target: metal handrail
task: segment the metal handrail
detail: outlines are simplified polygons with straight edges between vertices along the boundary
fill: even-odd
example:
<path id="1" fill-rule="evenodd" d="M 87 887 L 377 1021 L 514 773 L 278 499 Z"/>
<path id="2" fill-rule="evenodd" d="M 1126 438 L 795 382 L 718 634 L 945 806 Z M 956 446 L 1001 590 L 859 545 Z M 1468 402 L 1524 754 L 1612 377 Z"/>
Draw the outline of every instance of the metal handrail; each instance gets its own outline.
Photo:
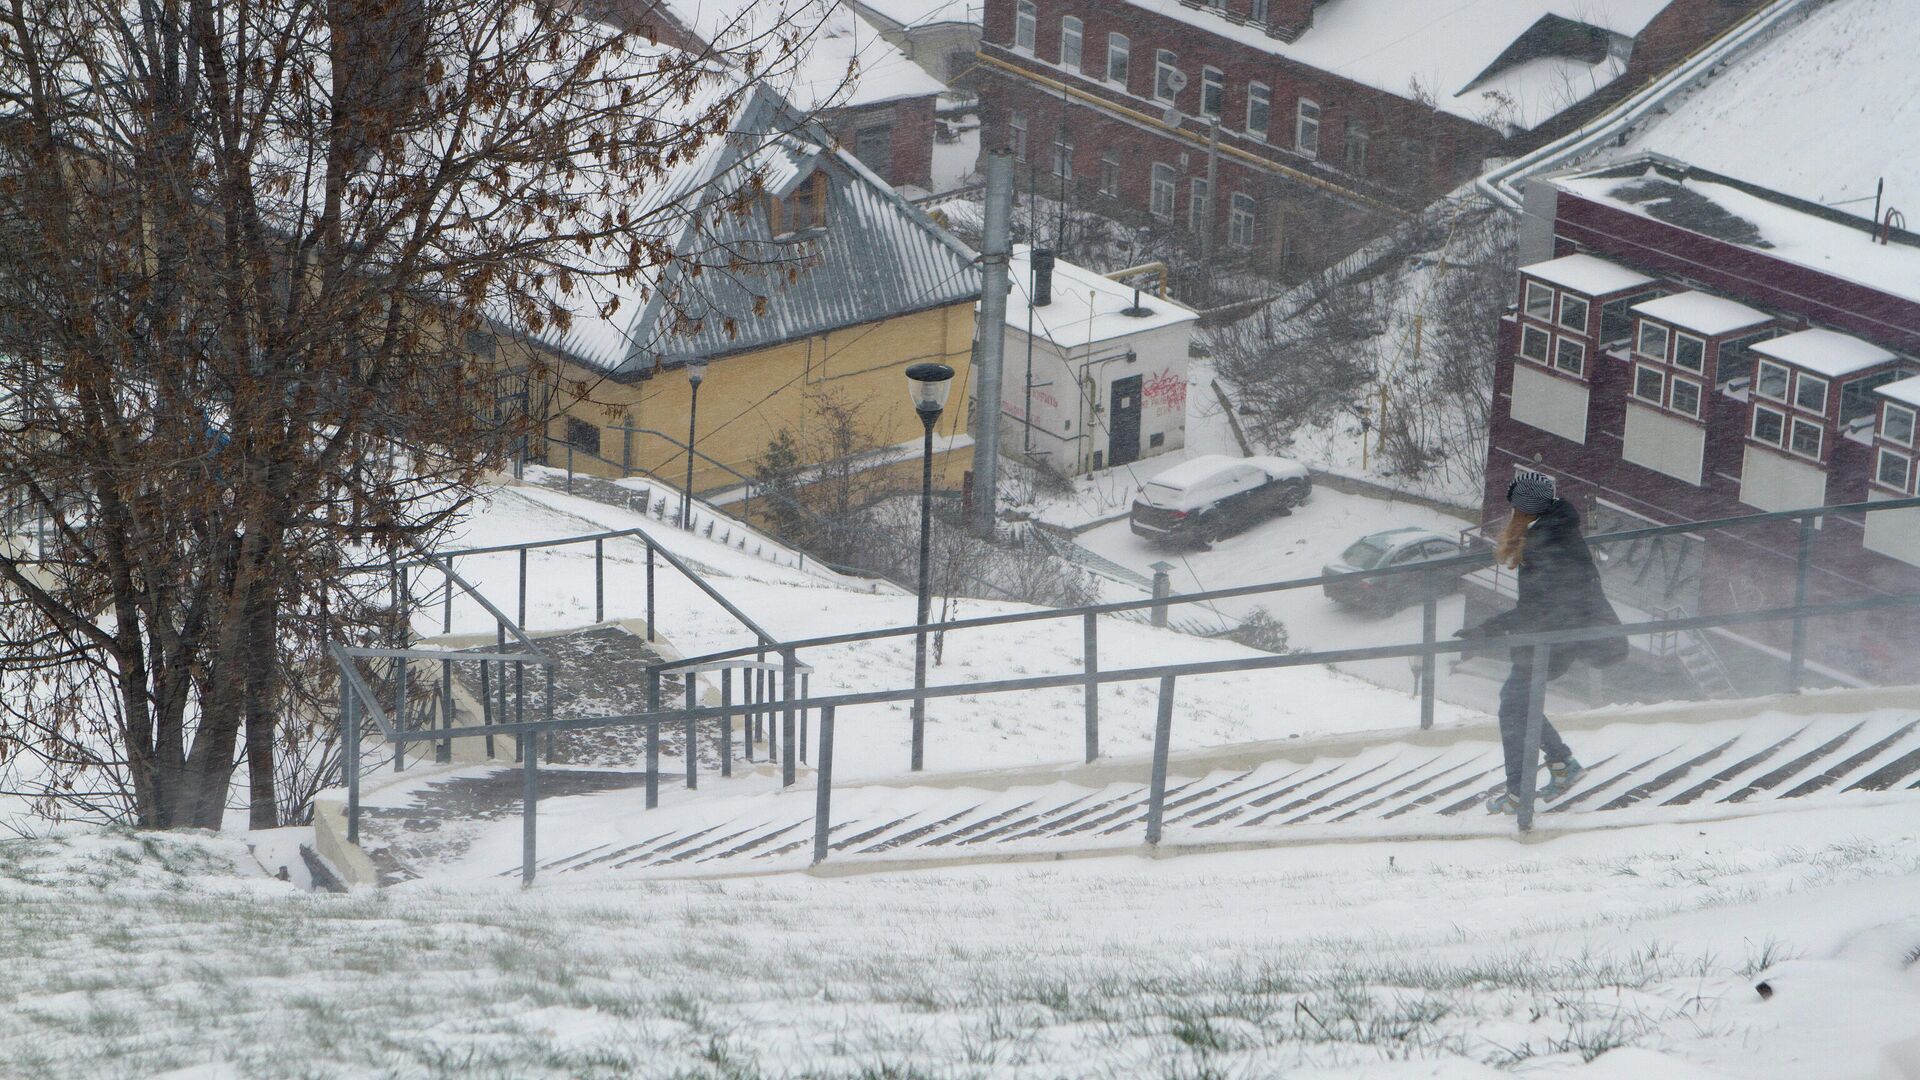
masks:
<path id="1" fill-rule="evenodd" d="M 1372 646 L 1100 670 L 1091 674 L 1071 673 L 925 687 L 924 692 L 911 689 L 853 692 L 796 698 L 777 702 L 782 708 L 821 709 L 911 701 L 918 692 L 934 699 L 1077 687 L 1090 682 L 1101 684 L 1257 671 L 1371 660 L 1436 656 L 1486 648 L 1490 641 L 1448 638 L 1402 645 Z M 1607 626 L 1510 634 L 1495 639 L 1501 647 L 1518 649 L 1716 627 L 1834 616 L 1895 607 L 1920 606 L 1920 591 L 1842 601 Z M 471 727 L 428 733 L 401 733 L 401 741 L 436 741 L 442 738 L 675 722 L 710 719 L 739 714 L 749 707 L 737 704 L 665 710 L 659 712 L 510 723 L 489 728 Z"/>
<path id="2" fill-rule="evenodd" d="M 1480 567 L 1493 561 L 1493 551 L 1487 550 L 1399 566 L 1308 577 L 1137 600 L 977 617 L 950 621 L 835 634 L 778 642 L 780 649 L 810 648 L 934 632 L 1123 613 L 1179 604 L 1198 604 L 1343 582 Z M 1650 537 L 1714 529 L 1735 528 L 1773 521 L 1792 521 L 1836 515 L 1920 507 L 1920 497 L 1904 498 L 1755 514 L 1587 536 L 1588 545 L 1611 544 Z M 688 658 L 688 663 L 732 658 L 754 650 L 732 648 Z"/>

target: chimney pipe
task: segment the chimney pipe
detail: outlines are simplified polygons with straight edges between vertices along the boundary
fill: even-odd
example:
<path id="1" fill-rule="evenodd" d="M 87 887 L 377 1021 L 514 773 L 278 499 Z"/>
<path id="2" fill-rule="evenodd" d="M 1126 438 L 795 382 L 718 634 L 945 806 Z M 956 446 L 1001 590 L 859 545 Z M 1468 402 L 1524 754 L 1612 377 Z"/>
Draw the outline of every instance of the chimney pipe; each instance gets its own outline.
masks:
<path id="1" fill-rule="evenodd" d="M 1033 306 L 1049 306 L 1051 302 L 1055 256 L 1051 249 L 1035 249 L 1031 254 Z"/>

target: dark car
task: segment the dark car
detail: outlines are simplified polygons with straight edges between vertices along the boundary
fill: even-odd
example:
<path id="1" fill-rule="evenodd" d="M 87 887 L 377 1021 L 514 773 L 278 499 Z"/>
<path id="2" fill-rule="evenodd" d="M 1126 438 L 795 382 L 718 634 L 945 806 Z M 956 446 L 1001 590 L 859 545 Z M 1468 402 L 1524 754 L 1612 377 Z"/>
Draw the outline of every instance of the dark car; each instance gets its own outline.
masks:
<path id="1" fill-rule="evenodd" d="M 1323 567 L 1323 574 L 1330 575 L 1408 565 L 1456 556 L 1463 550 L 1457 541 L 1423 528 L 1406 527 L 1367 535 L 1347 547 L 1338 560 Z M 1457 567 L 1431 574 L 1409 573 L 1332 582 L 1322 586 L 1326 596 L 1342 606 L 1390 611 L 1456 590 L 1467 568 Z"/>
<path id="2" fill-rule="evenodd" d="M 1191 459 L 1161 473 L 1143 485 L 1141 495 L 1132 505 L 1130 523 L 1133 533 L 1157 541 L 1208 544 L 1272 517 L 1285 515 L 1309 498 L 1313 486 L 1307 468 L 1287 459 L 1269 456 L 1236 458 L 1220 455 L 1205 455 Z"/>

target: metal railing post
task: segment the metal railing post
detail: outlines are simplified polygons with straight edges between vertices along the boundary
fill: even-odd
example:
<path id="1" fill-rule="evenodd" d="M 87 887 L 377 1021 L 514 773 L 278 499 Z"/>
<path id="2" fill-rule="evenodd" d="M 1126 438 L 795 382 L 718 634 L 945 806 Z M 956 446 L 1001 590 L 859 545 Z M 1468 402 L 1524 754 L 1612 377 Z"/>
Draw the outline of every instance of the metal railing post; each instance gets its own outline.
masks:
<path id="1" fill-rule="evenodd" d="M 536 866 L 537 761 L 537 755 L 530 746 L 522 761 L 523 781 L 523 837 L 522 878 L 523 886 L 531 885 L 534 879 Z"/>
<path id="2" fill-rule="evenodd" d="M 813 863 L 817 865 L 827 859 L 829 847 L 831 787 L 832 783 L 833 739 L 835 710 L 833 706 L 823 706 L 820 717 L 820 743 L 817 755 L 816 796 Z"/>
<path id="3" fill-rule="evenodd" d="M 1099 756 L 1099 707 L 1098 698 L 1099 684 L 1096 677 L 1099 670 L 1096 615 L 1088 614 L 1083 617 L 1083 673 L 1086 677 L 1083 689 L 1083 699 L 1085 723 L 1085 759 L 1089 764 Z"/>
<path id="4" fill-rule="evenodd" d="M 490 683 L 490 673 L 493 667 L 492 662 L 483 660 L 479 664 L 479 674 L 480 698 L 482 706 L 482 727 L 491 727 L 494 721 L 492 689 Z M 494 755 L 494 743 L 493 736 L 489 734 L 485 741 L 486 756 L 490 761 Z"/>
<path id="5" fill-rule="evenodd" d="M 810 709 L 803 706 L 799 711 L 799 736 L 798 743 L 799 759 L 802 764 L 807 763 L 807 748 L 809 736 L 809 721 Z M 803 702 L 810 697 L 810 675 L 804 672 L 799 675 L 800 688 L 799 695 Z"/>
<path id="6" fill-rule="evenodd" d="M 1432 729 L 1434 723 L 1435 703 L 1436 655 L 1430 652 L 1422 656 L 1419 669 L 1420 725 L 1422 730 Z M 1422 644 L 1428 646 L 1434 645 L 1437 637 L 1437 597 L 1430 586 L 1425 590 L 1427 594 L 1423 607 L 1422 620 Z"/>
<path id="7" fill-rule="evenodd" d="M 1171 593 L 1170 572 L 1173 566 L 1163 561 L 1159 561 L 1150 565 L 1154 572 L 1152 583 L 1152 595 L 1155 600 L 1164 601 Z M 1151 608 L 1150 625 L 1157 628 L 1165 628 L 1168 624 L 1168 605 L 1162 601 Z"/>
<path id="8" fill-rule="evenodd" d="M 1162 819 L 1166 789 L 1175 678 L 1170 676 L 1160 678 L 1147 823 L 1146 843 L 1157 846 L 1162 836 Z"/>
<path id="9" fill-rule="evenodd" d="M 755 747 L 757 733 L 755 727 L 754 709 L 755 701 L 755 670 L 750 668 L 742 669 L 742 699 L 744 707 L 742 714 L 742 725 L 746 760 L 750 763 L 756 762 Z"/>
<path id="10" fill-rule="evenodd" d="M 721 774 L 723 778 L 732 776 L 732 752 L 733 716 L 732 711 L 728 711 L 721 717 L 720 736 Z M 732 703 L 732 684 L 730 668 L 722 668 L 720 673 L 721 681 L 721 704 L 724 710 L 730 710 Z"/>
<path id="11" fill-rule="evenodd" d="M 659 798 L 659 748 L 660 735 L 658 719 L 649 718 L 646 739 L 646 789 L 645 805 L 648 810 L 657 807 Z M 657 715 L 660 708 L 662 676 L 658 668 L 650 668 L 648 674 L 647 697 L 647 708 L 649 713 Z"/>
<path id="12" fill-rule="evenodd" d="M 595 623 L 605 622 L 604 607 L 604 539 L 596 536 L 594 544 L 595 576 Z"/>
<path id="13" fill-rule="evenodd" d="M 1521 832 L 1531 831 L 1533 824 L 1537 786 L 1540 749 L 1544 723 L 1544 708 L 1552 644 L 1532 646 L 1533 663 L 1529 688 L 1526 724 L 1521 757 L 1518 827 Z"/>
<path id="14" fill-rule="evenodd" d="M 566 445 L 566 476 L 565 491 L 569 494 L 573 494 L 574 450 L 573 444 L 569 441 Z"/>
<path id="15" fill-rule="evenodd" d="M 685 761 L 686 787 L 690 790 L 697 789 L 697 761 L 696 720 L 691 715 L 685 719 L 683 733 Z M 692 671 L 684 672 L 686 707 L 689 711 L 697 708 L 696 680 Z"/>
<path id="16" fill-rule="evenodd" d="M 527 600 L 528 548 L 524 546 L 518 549 L 518 591 L 517 623 L 523 632 L 527 627 Z"/>
<path id="17" fill-rule="evenodd" d="M 1797 611 L 1808 603 L 1809 578 L 1816 519 L 1810 516 L 1800 518 L 1794 598 L 1795 613 L 1792 623 L 1792 635 L 1787 690 L 1796 694 L 1803 688 L 1806 660 L 1806 631 L 1805 618 Z"/>
<path id="18" fill-rule="evenodd" d="M 454 712 L 452 686 L 452 659 L 442 660 L 441 705 L 442 731 L 449 731 L 453 728 Z M 436 754 L 436 763 L 445 764 L 451 762 L 452 743 L 450 738 L 440 741 Z"/>
<path id="19" fill-rule="evenodd" d="M 796 718 L 794 709 L 796 674 L 796 660 L 793 650 L 784 650 L 782 655 L 781 691 L 783 704 L 781 723 L 782 755 L 782 787 L 791 786 L 796 779 L 796 755 L 795 740 Z"/>
<path id="20" fill-rule="evenodd" d="M 396 733 L 406 731 L 407 663 L 406 657 L 396 657 L 394 666 L 396 685 L 394 693 L 394 711 L 393 726 Z M 394 772 L 403 771 L 406 743 L 396 740 L 394 746 Z"/>
<path id="21" fill-rule="evenodd" d="M 647 559 L 646 568 L 646 613 L 647 639 L 650 643 L 655 640 L 655 548 L 650 540 L 646 544 Z"/>
<path id="22" fill-rule="evenodd" d="M 455 585 L 451 573 L 452 560 L 450 556 L 447 561 L 448 574 L 445 583 L 445 596 L 443 604 L 443 634 L 451 634 L 451 618 Z"/>
<path id="23" fill-rule="evenodd" d="M 359 704 L 342 672 L 343 743 L 345 759 L 343 764 L 348 790 L 347 813 L 347 839 L 349 844 L 359 845 L 360 795 L 360 765 L 361 749 Z"/>

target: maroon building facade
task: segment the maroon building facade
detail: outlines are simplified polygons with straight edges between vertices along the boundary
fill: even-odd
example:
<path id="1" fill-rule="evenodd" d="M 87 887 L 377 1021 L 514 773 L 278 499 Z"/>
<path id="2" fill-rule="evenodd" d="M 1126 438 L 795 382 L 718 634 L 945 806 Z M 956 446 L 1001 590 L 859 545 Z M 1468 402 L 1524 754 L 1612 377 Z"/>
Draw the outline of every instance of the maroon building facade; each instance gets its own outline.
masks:
<path id="1" fill-rule="evenodd" d="M 1920 237 L 1666 160 L 1639 160 L 1620 166 L 1536 181 L 1528 209 L 1551 213 L 1550 250 L 1521 268 L 1513 307 L 1501 321 L 1483 512 L 1488 527 L 1497 528 L 1508 512 L 1503 493 L 1517 468 L 1540 469 L 1554 475 L 1596 532 L 1913 496 L 1914 402 L 1920 395 Z M 1630 619 L 1749 610 L 1795 602 L 1800 528 L 1788 522 L 1624 545 L 1602 565 L 1611 594 Z M 1919 512 L 1901 510 L 1827 518 L 1811 535 L 1807 600 L 1817 602 L 1920 589 Z M 1911 682 L 1910 657 L 1920 654 L 1920 610 L 1830 619 L 1809 636 L 1813 674 L 1829 682 Z M 1719 681 L 1762 690 L 1776 685 L 1789 628 L 1764 624 L 1694 636 L 1694 641 L 1637 642 L 1641 658 L 1702 685 Z M 1491 571 L 1474 578 L 1470 606 L 1501 606 L 1511 580 Z"/>
<path id="2" fill-rule="evenodd" d="M 1377 11 L 1379 45 L 1406 47 L 1404 0 L 1320 0 L 987 0 L 981 58 L 986 149 L 1011 145 L 1026 181 L 1046 192 L 1066 191 L 1074 204 L 1195 232 L 1210 228 L 1213 253 L 1237 252 L 1269 270 L 1312 270 L 1335 261 L 1408 211 L 1426 204 L 1475 175 L 1486 156 L 1517 153 L 1560 132 L 1664 69 L 1752 8 L 1751 0 L 1670 0 L 1628 37 L 1553 14 L 1551 2 L 1479 43 L 1489 63 L 1456 86 L 1421 86 L 1428 57 L 1412 59 L 1405 71 L 1380 71 L 1354 21 Z M 1606 85 L 1582 98 L 1568 92 L 1566 107 L 1526 109 L 1524 128 L 1500 112 L 1501 76 L 1529 62 L 1619 63 Z M 1370 82 L 1313 65 L 1316 58 L 1350 54 L 1366 59 Z M 1316 35 L 1338 33 L 1337 48 L 1315 50 Z"/>

